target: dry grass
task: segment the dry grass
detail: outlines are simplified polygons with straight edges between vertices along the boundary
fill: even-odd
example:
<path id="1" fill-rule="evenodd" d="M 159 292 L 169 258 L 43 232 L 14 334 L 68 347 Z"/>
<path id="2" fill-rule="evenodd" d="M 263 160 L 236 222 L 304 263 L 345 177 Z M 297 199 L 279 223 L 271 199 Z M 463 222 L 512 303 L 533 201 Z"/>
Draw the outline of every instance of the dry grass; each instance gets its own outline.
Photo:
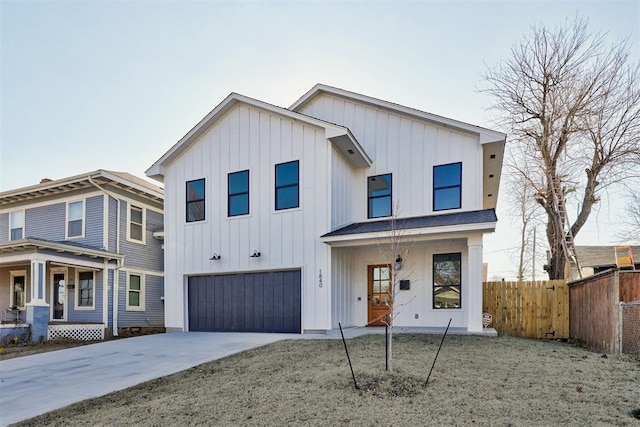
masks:
<path id="1" fill-rule="evenodd" d="M 21 423 L 34 426 L 135 425 L 374 425 L 382 424 L 413 425 L 640 425 L 640 421 L 631 415 L 631 411 L 640 407 L 640 365 L 639 360 L 624 356 L 601 355 L 560 342 L 535 341 L 510 337 L 490 338 L 467 336 L 448 336 L 445 342 L 428 386 L 423 386 L 441 337 L 425 335 L 395 335 L 395 373 L 384 373 L 384 344 L 382 336 L 370 335 L 347 341 L 361 390 L 354 389 L 341 340 L 312 340 L 284 341 L 209 363 L 119 392 L 82 402 Z"/>
<path id="2" fill-rule="evenodd" d="M 95 341 L 84 341 L 62 338 L 58 338 L 54 340 L 37 342 L 26 341 L 18 338 L 19 337 L 6 337 L 0 341 L 0 361 L 14 358 L 69 348 L 84 345 L 95 343 Z"/>

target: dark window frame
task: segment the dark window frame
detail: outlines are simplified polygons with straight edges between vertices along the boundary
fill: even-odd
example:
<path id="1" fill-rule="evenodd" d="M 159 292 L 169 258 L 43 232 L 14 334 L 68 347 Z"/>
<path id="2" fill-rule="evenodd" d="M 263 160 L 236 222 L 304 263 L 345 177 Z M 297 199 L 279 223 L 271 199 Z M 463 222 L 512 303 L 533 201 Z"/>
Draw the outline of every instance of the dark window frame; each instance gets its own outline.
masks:
<path id="1" fill-rule="evenodd" d="M 185 214 L 185 219 L 187 223 L 198 222 L 206 220 L 206 183 L 205 178 L 199 178 L 201 179 L 191 180 L 186 182 L 185 207 L 186 207 Z M 202 181 L 202 198 L 195 199 L 189 199 L 189 185 Z M 190 219 L 189 210 L 190 206 L 201 202 L 203 206 L 202 211 L 202 216 L 200 219 L 199 217 Z"/>
<path id="2" fill-rule="evenodd" d="M 250 173 L 249 168 L 245 170 L 228 173 L 227 186 L 227 192 L 228 196 L 227 205 L 227 216 L 232 217 L 246 215 L 250 214 Z M 231 191 L 231 179 L 233 175 L 246 174 L 246 191 L 241 191 L 233 193 Z M 246 196 L 246 212 L 244 211 L 240 213 L 232 213 L 231 204 L 232 206 L 232 199 L 239 196 Z"/>
<path id="3" fill-rule="evenodd" d="M 300 206 L 300 162 L 301 161 L 297 160 L 281 163 L 275 165 L 275 211 L 299 208 Z M 282 185 L 278 185 L 278 167 L 289 165 L 295 163 L 297 166 L 297 174 L 295 183 L 289 183 Z M 295 187 L 297 190 L 297 202 L 295 206 L 288 206 L 280 207 L 280 202 L 278 194 L 279 194 L 279 190 L 289 189 Z"/>
<path id="4" fill-rule="evenodd" d="M 456 209 L 460 209 L 462 206 L 462 162 L 455 162 L 451 163 L 433 166 L 433 211 L 440 211 Z M 449 185 L 437 186 L 436 179 L 436 172 L 437 168 L 441 168 L 450 166 L 459 165 L 459 184 L 453 185 Z M 440 208 L 437 207 L 437 194 L 439 190 L 447 190 L 457 188 L 458 190 L 458 203 L 456 207 L 452 207 Z"/>
<path id="5" fill-rule="evenodd" d="M 367 177 L 367 219 L 383 218 L 393 216 L 393 180 L 392 173 L 385 174 L 381 174 Z M 389 194 L 378 195 L 374 196 L 371 195 L 371 187 L 370 189 L 371 180 L 377 178 L 386 177 L 387 175 L 389 178 Z M 373 216 L 372 209 L 372 201 L 376 199 L 381 199 L 384 198 L 389 198 L 389 215 L 383 215 Z"/>
<path id="6" fill-rule="evenodd" d="M 451 309 L 458 310 L 462 309 L 462 259 L 462 252 L 454 252 L 452 253 L 445 253 L 433 254 L 432 259 L 432 308 L 436 310 Z M 459 264 L 458 281 L 458 285 L 449 285 L 450 287 L 458 289 L 459 300 L 458 303 L 458 307 L 442 307 L 436 306 L 436 262 L 447 262 L 450 261 L 457 261 Z M 453 260 L 445 258 L 454 258 L 454 257 L 458 259 Z M 440 261 L 436 259 L 440 257 Z"/>
<path id="7" fill-rule="evenodd" d="M 78 274 L 77 286 L 78 290 L 77 295 L 78 295 L 77 306 L 79 308 L 90 308 L 94 307 L 94 303 L 95 275 L 93 271 L 79 271 Z M 91 275 L 90 281 L 87 281 L 87 279 L 82 279 L 82 275 Z M 87 283 L 90 283 L 90 287 L 84 287 L 82 286 Z"/>

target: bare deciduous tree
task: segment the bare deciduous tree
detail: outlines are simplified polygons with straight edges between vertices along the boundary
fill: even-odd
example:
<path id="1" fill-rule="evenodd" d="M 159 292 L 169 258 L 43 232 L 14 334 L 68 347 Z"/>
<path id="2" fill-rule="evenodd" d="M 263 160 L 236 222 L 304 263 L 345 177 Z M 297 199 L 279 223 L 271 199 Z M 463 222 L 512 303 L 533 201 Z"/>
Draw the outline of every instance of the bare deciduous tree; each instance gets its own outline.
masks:
<path id="1" fill-rule="evenodd" d="M 402 221 L 399 217 L 399 204 L 396 204 L 392 211 L 392 215 L 389 220 L 390 230 L 378 238 L 378 249 L 383 258 L 388 263 L 390 274 L 389 286 L 387 288 L 388 299 L 387 300 L 389 315 L 380 320 L 388 326 L 387 360 L 388 364 L 388 370 L 393 372 L 393 337 L 394 321 L 400 313 L 402 308 L 411 302 L 414 298 L 407 300 L 402 300 L 399 298 L 400 292 L 400 281 L 410 277 L 413 271 L 413 267 L 408 258 L 410 251 L 413 246 L 413 241 L 409 239 L 405 236 L 405 231 L 400 222 Z"/>
<path id="2" fill-rule="evenodd" d="M 568 237 L 577 235 L 587 221 L 595 204 L 599 202 L 601 192 L 611 185 L 630 177 L 640 163 L 640 63 L 631 63 L 628 54 L 628 42 L 622 41 L 610 46 L 605 43 L 606 33 L 588 33 L 586 19 L 576 17 L 574 21 L 550 30 L 543 26 L 534 27 L 531 34 L 513 47 L 509 58 L 486 72 L 487 92 L 496 98 L 495 108 L 500 112 L 511 136 L 511 144 L 517 157 L 518 173 L 535 191 L 535 200 L 546 212 L 546 233 L 551 256 L 548 272 L 551 279 L 564 278 L 566 257 L 564 247 Z"/>

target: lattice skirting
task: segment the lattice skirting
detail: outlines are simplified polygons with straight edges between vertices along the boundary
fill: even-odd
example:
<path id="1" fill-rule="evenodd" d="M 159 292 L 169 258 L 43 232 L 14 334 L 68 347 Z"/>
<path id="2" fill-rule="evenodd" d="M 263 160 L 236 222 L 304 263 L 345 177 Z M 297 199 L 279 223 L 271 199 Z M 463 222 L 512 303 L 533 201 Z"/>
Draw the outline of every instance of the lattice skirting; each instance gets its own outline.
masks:
<path id="1" fill-rule="evenodd" d="M 51 340 L 62 337 L 67 338 L 86 341 L 99 340 L 104 340 L 105 329 L 104 324 L 71 324 L 67 325 L 48 325 L 48 339 Z"/>

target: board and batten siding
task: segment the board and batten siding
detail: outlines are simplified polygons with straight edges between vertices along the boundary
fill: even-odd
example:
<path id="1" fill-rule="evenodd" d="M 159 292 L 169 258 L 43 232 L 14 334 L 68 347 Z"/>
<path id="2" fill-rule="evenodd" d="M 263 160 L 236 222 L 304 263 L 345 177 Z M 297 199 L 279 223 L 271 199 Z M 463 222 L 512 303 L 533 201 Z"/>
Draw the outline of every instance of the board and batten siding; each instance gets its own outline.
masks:
<path id="1" fill-rule="evenodd" d="M 425 120 L 335 96 L 327 94 L 322 94 L 305 106 L 301 112 L 305 114 L 348 127 L 373 161 L 373 167 L 358 170 L 361 175 L 354 188 L 356 194 L 352 197 L 354 214 L 353 221 L 360 221 L 367 218 L 366 199 L 366 176 L 370 176 L 389 173 L 393 173 L 393 203 L 399 202 L 400 216 L 419 216 L 433 213 L 433 166 L 457 162 L 462 162 L 462 210 L 466 211 L 482 209 L 482 149 L 478 136 L 435 124 Z"/>
<path id="2" fill-rule="evenodd" d="M 210 128 L 177 159 L 167 167 L 165 178 L 165 273 L 167 294 L 166 328 L 185 328 L 187 307 L 185 299 L 186 287 L 186 275 L 201 275 L 302 268 L 303 329 L 327 329 L 330 325 L 329 286 L 318 286 L 320 270 L 328 272 L 329 248 L 318 237 L 330 230 L 330 202 L 329 157 L 332 149 L 323 129 L 245 104 L 238 104 Z M 299 160 L 300 182 L 300 208 L 275 211 L 275 164 Z M 249 169 L 249 215 L 227 218 L 227 173 Z M 206 203 L 206 219 L 199 222 L 185 223 L 185 197 L 186 181 L 205 178 Z M 250 258 L 253 251 L 261 251 L 261 258 Z M 209 260 L 215 252 L 222 258 L 217 261 Z"/>
<path id="3" fill-rule="evenodd" d="M 349 224 L 353 222 L 354 214 L 354 207 L 357 201 L 367 204 L 366 194 L 362 194 L 362 186 L 357 185 L 358 181 L 364 174 L 364 169 L 354 169 L 337 149 L 333 148 L 331 151 L 331 228 L 333 230 Z"/>

